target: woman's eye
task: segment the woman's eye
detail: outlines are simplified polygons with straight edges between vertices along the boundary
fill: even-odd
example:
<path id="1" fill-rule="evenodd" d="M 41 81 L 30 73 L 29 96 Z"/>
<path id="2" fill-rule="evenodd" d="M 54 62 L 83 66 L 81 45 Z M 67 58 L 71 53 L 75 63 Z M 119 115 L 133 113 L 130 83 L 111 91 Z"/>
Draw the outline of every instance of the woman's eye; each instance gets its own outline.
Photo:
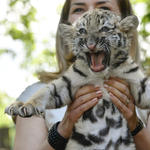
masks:
<path id="1" fill-rule="evenodd" d="M 82 27 L 79 31 L 80 34 L 86 34 L 86 30 L 83 28 Z"/>
<path id="2" fill-rule="evenodd" d="M 100 29 L 100 32 L 108 32 L 109 30 L 109 28 L 105 27 L 104 27 Z"/>
<path id="3" fill-rule="evenodd" d="M 73 13 L 79 12 L 83 12 L 84 10 L 82 8 L 78 8 L 74 10 Z"/>
<path id="4" fill-rule="evenodd" d="M 105 10 L 111 10 L 107 7 L 103 7 L 105 6 L 99 8 Z"/>

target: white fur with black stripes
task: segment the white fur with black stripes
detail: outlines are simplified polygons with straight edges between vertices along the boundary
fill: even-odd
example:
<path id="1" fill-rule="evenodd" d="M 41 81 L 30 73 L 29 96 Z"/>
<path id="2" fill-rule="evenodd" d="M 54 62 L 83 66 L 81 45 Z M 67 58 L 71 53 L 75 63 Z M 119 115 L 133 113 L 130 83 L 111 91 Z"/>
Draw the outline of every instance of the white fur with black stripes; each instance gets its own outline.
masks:
<path id="1" fill-rule="evenodd" d="M 77 90 L 81 87 L 87 85 L 101 85 L 101 89 L 103 92 L 103 97 L 99 99 L 98 105 L 84 113 L 75 125 L 75 127 L 67 145 L 66 150 L 124 150 L 135 150 L 136 148 L 129 130 L 126 120 L 116 107 L 111 101 L 108 92 L 103 86 L 104 78 L 107 79 L 111 76 L 116 76 L 126 80 L 130 85 L 131 92 L 134 97 L 136 105 L 141 108 L 144 109 L 150 108 L 150 82 L 149 78 L 146 78 L 135 62 L 132 59 L 128 52 L 130 48 L 131 38 L 135 29 L 138 27 L 138 20 L 136 16 L 133 15 L 122 19 L 114 13 L 106 10 L 95 9 L 85 13 L 72 25 L 60 24 L 60 33 L 64 40 L 76 56 L 76 61 L 69 68 L 62 77 L 49 83 L 46 87 L 39 91 L 24 104 L 21 102 L 14 102 L 4 110 L 6 113 L 12 116 L 19 115 L 23 117 L 28 117 L 34 115 L 43 115 L 45 110 L 48 109 L 60 108 L 71 103 Z"/>

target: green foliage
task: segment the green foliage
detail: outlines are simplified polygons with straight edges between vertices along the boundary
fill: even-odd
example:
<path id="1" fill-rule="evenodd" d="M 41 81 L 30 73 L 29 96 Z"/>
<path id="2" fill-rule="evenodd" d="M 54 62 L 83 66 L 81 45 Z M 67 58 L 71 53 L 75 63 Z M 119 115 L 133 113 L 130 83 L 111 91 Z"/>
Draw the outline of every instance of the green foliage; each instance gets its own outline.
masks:
<path id="1" fill-rule="evenodd" d="M 14 58 L 16 55 L 17 54 L 13 51 L 9 49 L 0 49 L 0 55 L 4 54 L 8 54 L 12 56 Z"/>
<path id="2" fill-rule="evenodd" d="M 10 9 L 7 13 L 8 16 L 10 13 L 14 13 L 17 17 L 19 11 L 20 13 L 18 18 L 20 18 L 14 22 L 6 20 L 4 22 L 5 24 L 9 24 L 9 27 L 7 29 L 7 33 L 5 33 L 9 35 L 15 40 L 19 40 L 23 43 L 24 47 L 24 49 L 25 59 L 23 61 L 21 66 L 24 66 L 25 69 L 32 58 L 31 57 L 33 52 L 36 48 L 36 43 L 35 39 L 34 34 L 31 30 L 30 26 L 32 22 L 36 21 L 36 20 L 35 16 L 37 11 L 36 10 L 30 3 L 30 0 L 23 0 L 25 1 L 17 0 L 9 0 L 9 5 Z M 25 14 L 18 9 L 17 11 L 16 6 L 18 2 L 22 3 L 23 7 L 21 8 L 27 9 L 26 7 L 28 7 L 28 10 Z M 17 25 L 20 24 L 21 24 L 23 28 L 22 30 L 17 29 Z M 27 65 L 22 65 L 25 64 Z"/>
<path id="3" fill-rule="evenodd" d="M 149 3 L 149 0 L 130 0 L 132 4 L 144 3 L 148 4 L 146 3 Z"/>
<path id="4" fill-rule="evenodd" d="M 149 26 L 150 29 L 150 23 L 149 25 L 150 19 L 150 2 L 147 0 L 146 0 L 141 1 L 146 3 L 146 7 L 145 14 L 142 19 L 141 22 L 141 31 L 140 29 L 139 33 L 142 37 L 144 41 L 148 44 L 149 44 L 149 49 L 143 49 L 142 49 L 145 55 L 144 55 L 146 59 L 142 62 L 144 68 L 146 69 L 148 68 L 149 70 L 150 62 L 150 58 L 149 58 L 150 56 L 147 56 L 147 53 L 145 53 L 149 50 L 150 50 L 150 41 L 149 43 L 150 39 L 149 41 L 150 35 L 150 30 L 146 30 L 148 29 L 145 27 Z"/>
<path id="5" fill-rule="evenodd" d="M 0 94 L 0 119 L 1 117 L 0 121 L 1 119 L 0 124 L 0 128 L 5 127 L 12 127 L 14 125 L 11 117 L 5 114 L 4 116 L 4 113 L 5 107 L 11 103 L 14 99 L 14 98 L 9 97 L 6 93 L 1 91 Z"/>
<path id="6" fill-rule="evenodd" d="M 146 57 L 145 61 L 142 62 L 144 63 L 142 63 L 144 68 L 146 68 L 150 66 L 150 57 Z"/>
<path id="7" fill-rule="evenodd" d="M 43 70 L 43 68 L 48 69 L 46 70 L 53 71 L 49 69 L 52 68 L 53 68 L 54 71 L 57 67 L 57 65 L 55 53 L 55 48 L 53 49 L 45 49 L 41 52 L 35 57 L 31 57 L 33 58 L 27 61 L 30 61 L 30 68 L 28 69 L 33 70 L 37 70 L 33 73 L 34 77 L 35 75 L 36 77 L 38 72 Z M 22 66 L 23 68 L 26 66 Z M 24 65 L 23 63 L 22 65 Z"/>
<path id="8" fill-rule="evenodd" d="M 35 36 L 35 33 L 32 31 L 31 24 L 39 21 L 36 18 L 37 10 L 31 5 L 30 0 L 7 0 L 8 2 L 8 8 L 6 18 L 0 23 L 5 26 L 6 30 L 5 34 L 11 36 L 14 41 L 18 40 L 23 43 L 24 49 L 21 50 L 24 55 L 24 59 L 21 64 L 20 63 L 21 68 L 28 70 L 33 73 L 34 75 L 37 70 L 42 70 L 43 65 L 44 66 L 50 66 L 54 65 L 56 68 L 55 51 L 55 50 L 43 46 L 43 51 L 42 49 L 40 53 L 36 51 L 37 49 L 37 40 Z M 13 57 L 17 55 L 12 49 L 0 49 L 0 55 L 6 53 L 10 53 Z M 57 10 L 59 14 L 63 5 L 59 5 Z M 11 17 L 13 14 L 14 20 L 10 19 L 10 15 Z M 43 42 L 44 45 L 46 43 L 44 42 Z M 45 42 L 47 43 L 50 41 Z"/>
<path id="9" fill-rule="evenodd" d="M 64 4 L 59 4 L 56 10 L 57 12 L 57 14 L 61 14 L 62 9 L 63 5 Z"/>
<path id="10" fill-rule="evenodd" d="M 150 56 L 147 55 L 147 52 L 150 51 L 150 2 L 149 0 L 131 0 L 131 2 L 135 8 L 137 4 L 140 5 L 144 5 L 145 7 L 145 9 L 141 10 L 138 11 L 142 11 L 144 14 L 141 18 L 138 16 L 140 19 L 141 20 L 140 25 L 140 29 L 139 33 L 140 41 L 139 45 L 141 49 L 141 53 L 144 57 L 146 59 L 143 59 L 142 64 L 144 68 L 149 70 L 150 62 Z M 144 47 L 143 45 L 144 45 L 145 42 L 148 46 L 149 44 L 149 46 Z M 135 12 L 136 16 L 138 13 L 139 12 Z"/>

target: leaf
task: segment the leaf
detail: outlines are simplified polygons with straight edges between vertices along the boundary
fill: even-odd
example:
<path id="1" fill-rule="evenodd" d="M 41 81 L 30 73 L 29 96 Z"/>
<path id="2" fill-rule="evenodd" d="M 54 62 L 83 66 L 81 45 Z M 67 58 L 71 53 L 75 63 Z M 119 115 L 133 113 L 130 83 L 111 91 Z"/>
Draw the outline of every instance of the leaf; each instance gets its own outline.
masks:
<path id="1" fill-rule="evenodd" d="M 8 49 L 0 49 L 0 55 L 5 54 L 10 54 L 13 58 L 16 57 L 16 53 L 12 50 Z"/>

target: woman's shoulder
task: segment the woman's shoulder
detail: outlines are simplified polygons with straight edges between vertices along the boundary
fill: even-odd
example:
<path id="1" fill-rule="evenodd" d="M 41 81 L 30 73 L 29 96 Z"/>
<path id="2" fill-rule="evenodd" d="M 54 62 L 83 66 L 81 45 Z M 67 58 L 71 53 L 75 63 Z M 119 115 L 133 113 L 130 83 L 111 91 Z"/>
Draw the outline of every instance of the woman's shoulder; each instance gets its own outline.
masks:
<path id="1" fill-rule="evenodd" d="M 25 89 L 20 95 L 17 99 L 17 101 L 20 101 L 25 102 L 34 94 L 39 90 L 45 87 L 46 85 L 46 83 L 42 82 L 37 82 L 33 83 L 32 85 L 30 85 L 27 87 Z"/>

